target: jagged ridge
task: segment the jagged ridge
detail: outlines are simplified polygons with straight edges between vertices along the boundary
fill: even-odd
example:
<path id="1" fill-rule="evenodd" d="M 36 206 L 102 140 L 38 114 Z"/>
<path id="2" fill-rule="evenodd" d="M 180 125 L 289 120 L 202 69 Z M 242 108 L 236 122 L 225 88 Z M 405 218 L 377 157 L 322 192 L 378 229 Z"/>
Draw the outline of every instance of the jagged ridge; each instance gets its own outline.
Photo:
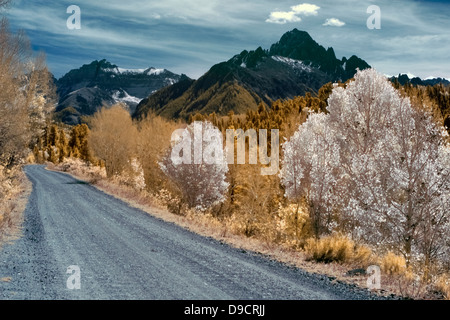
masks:
<path id="1" fill-rule="evenodd" d="M 214 65 L 208 72 L 188 86 L 184 86 L 184 92 L 180 92 L 180 87 L 174 85 L 157 92 L 139 104 L 133 116 L 140 119 L 151 110 L 156 113 L 171 118 L 185 118 L 194 113 L 208 113 L 215 112 L 220 115 L 226 115 L 230 110 L 236 113 L 242 113 L 249 109 L 256 110 L 259 103 L 269 106 L 273 100 L 292 98 L 299 95 L 303 95 L 307 92 L 315 92 L 326 83 L 333 81 L 345 81 L 354 76 L 357 68 L 362 69 L 370 67 L 365 61 L 355 56 L 348 59 L 337 60 L 333 48 L 326 49 L 315 42 L 307 32 L 295 29 L 283 35 L 279 41 L 266 50 L 260 47 L 252 51 L 244 50 L 227 61 Z"/>

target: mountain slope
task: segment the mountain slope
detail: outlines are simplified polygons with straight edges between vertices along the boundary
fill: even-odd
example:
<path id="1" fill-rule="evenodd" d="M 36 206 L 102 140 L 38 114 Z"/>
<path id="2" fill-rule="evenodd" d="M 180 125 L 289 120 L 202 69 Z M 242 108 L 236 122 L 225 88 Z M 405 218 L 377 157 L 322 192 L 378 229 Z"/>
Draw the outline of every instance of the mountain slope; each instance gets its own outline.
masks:
<path id="1" fill-rule="evenodd" d="M 249 109 L 256 110 L 259 103 L 270 105 L 273 100 L 292 98 L 299 95 L 303 95 L 307 92 L 315 92 L 326 83 L 333 81 L 346 81 L 355 74 L 356 68 L 363 69 L 370 67 L 365 61 L 355 56 L 348 59 L 337 60 L 333 48 L 326 49 L 315 42 L 307 32 L 295 29 L 283 35 L 279 41 L 271 46 L 270 50 L 265 50 L 260 47 L 252 51 L 245 50 L 227 61 L 215 65 L 199 79 L 193 82 L 182 93 L 179 86 L 174 85 L 157 92 L 147 99 L 143 100 L 137 107 L 133 117 L 138 118 L 144 117 L 149 111 L 171 118 L 185 118 L 194 113 L 208 113 L 215 112 L 220 115 L 226 115 L 230 110 L 236 113 L 242 113 Z"/>
<path id="2" fill-rule="evenodd" d="M 178 82 L 181 76 L 173 73 L 165 69 L 157 69 L 153 68 L 143 69 L 123 69 L 105 60 L 94 61 L 79 68 L 70 71 L 56 82 L 57 90 L 60 98 L 59 103 L 56 109 L 56 117 L 62 121 L 71 124 L 77 124 L 81 115 L 91 115 L 104 105 L 111 105 L 118 102 L 126 103 L 132 112 L 140 101 L 154 92 L 164 87 Z"/>

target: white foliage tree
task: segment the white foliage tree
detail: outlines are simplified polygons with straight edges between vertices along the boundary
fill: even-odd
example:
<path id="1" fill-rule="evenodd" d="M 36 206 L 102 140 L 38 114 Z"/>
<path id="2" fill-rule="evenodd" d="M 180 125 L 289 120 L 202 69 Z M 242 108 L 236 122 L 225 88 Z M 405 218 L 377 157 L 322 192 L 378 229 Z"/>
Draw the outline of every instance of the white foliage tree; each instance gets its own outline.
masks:
<path id="1" fill-rule="evenodd" d="M 326 232 L 332 227 L 332 211 L 334 200 L 334 195 L 333 190 L 335 189 L 337 180 L 334 173 L 339 163 L 339 154 L 338 146 L 333 139 L 332 132 L 326 125 L 327 116 L 324 113 L 318 114 L 311 113 L 306 122 L 301 125 L 290 140 L 283 145 L 284 157 L 280 174 L 281 181 L 285 188 L 287 197 L 298 201 L 302 198 L 306 198 L 309 208 L 309 213 L 316 238 Z"/>
<path id="2" fill-rule="evenodd" d="M 338 198 L 345 200 L 344 213 L 357 223 L 352 226 L 354 234 L 374 244 L 383 244 L 398 249 L 410 262 L 412 255 L 422 255 L 427 260 L 436 257 L 443 248 L 445 241 L 430 240 L 443 230 L 448 230 L 449 211 L 448 210 L 450 182 L 448 168 L 442 167 L 445 146 L 446 132 L 437 126 L 424 111 L 417 111 L 412 107 L 408 98 L 402 98 L 385 77 L 371 69 L 357 72 L 356 79 L 345 88 L 335 88 L 329 99 L 329 125 L 340 147 L 341 161 L 341 178 L 345 186 Z"/>
<path id="3" fill-rule="evenodd" d="M 171 180 L 175 184 L 189 208 L 195 208 L 200 210 L 204 210 L 211 206 L 224 200 L 229 185 L 225 178 L 228 171 L 228 166 L 225 153 L 223 149 L 223 141 L 221 131 L 206 120 L 202 122 L 195 122 L 183 129 L 176 130 L 172 138 L 172 145 L 168 153 L 160 164 L 162 170 Z"/>
<path id="4" fill-rule="evenodd" d="M 394 143 L 387 144 L 385 156 L 388 161 L 380 174 L 384 183 L 383 196 L 388 206 L 386 224 L 390 230 L 395 230 L 391 241 L 404 244 L 400 250 L 408 260 L 414 255 L 416 260 L 422 260 L 425 265 L 429 265 L 430 261 L 438 259 L 448 253 L 450 241 L 450 174 L 448 146 L 446 142 L 447 131 L 435 125 L 430 115 L 409 108 L 403 111 L 403 117 L 399 116 L 399 124 L 394 127 Z"/>
<path id="5" fill-rule="evenodd" d="M 325 199 L 319 199 L 323 205 L 330 207 L 329 199 L 333 200 L 331 207 L 340 208 L 341 216 L 339 221 L 347 223 L 340 226 L 356 237 L 376 245 L 388 246 L 404 254 L 408 262 L 414 257 L 424 259 L 425 263 L 448 254 L 450 213 L 449 206 L 450 188 L 449 155 L 446 131 L 435 124 L 429 115 L 412 107 L 409 100 L 401 97 L 386 78 L 372 69 L 367 69 L 356 74 L 354 81 L 348 84 L 346 88 L 335 87 L 328 101 L 328 109 L 329 113 L 319 125 L 329 132 L 328 143 L 317 149 L 310 147 L 316 144 L 307 141 L 316 141 L 310 135 L 317 136 L 320 129 L 306 131 L 306 126 L 300 127 L 296 139 L 308 147 L 295 147 L 296 156 L 290 148 L 285 149 L 285 163 L 292 166 L 293 159 L 309 159 L 303 152 L 312 152 L 319 156 L 329 150 L 340 155 L 332 157 L 323 157 L 324 161 L 315 165 L 324 170 L 323 175 L 309 176 L 304 174 L 311 162 L 301 163 L 295 170 L 300 173 L 300 185 L 304 182 L 313 193 L 319 184 L 333 189 Z M 297 185 L 285 182 L 288 196 Z M 286 171 L 295 172 L 287 166 L 283 170 L 283 176 L 288 177 Z M 319 179 L 315 184 L 308 180 Z"/>

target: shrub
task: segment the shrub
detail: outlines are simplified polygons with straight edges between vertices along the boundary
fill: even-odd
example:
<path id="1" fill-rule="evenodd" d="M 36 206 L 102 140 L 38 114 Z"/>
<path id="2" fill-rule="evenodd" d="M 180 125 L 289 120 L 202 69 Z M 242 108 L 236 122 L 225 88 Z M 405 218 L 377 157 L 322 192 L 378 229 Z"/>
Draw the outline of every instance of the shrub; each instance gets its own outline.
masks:
<path id="1" fill-rule="evenodd" d="M 324 237 L 320 239 L 311 238 L 306 241 L 305 250 L 308 260 L 313 260 L 317 262 L 328 263 L 334 262 L 343 263 L 356 263 L 364 265 L 368 263 L 372 254 L 370 249 L 364 246 L 356 245 L 354 241 L 345 236 L 334 234 L 333 235 Z"/>
<path id="2" fill-rule="evenodd" d="M 445 299 L 450 300 L 450 274 L 444 274 L 440 276 L 436 282 L 436 283 L 435 287 L 438 292 L 442 293 Z"/>
<path id="3" fill-rule="evenodd" d="M 383 273 L 390 275 L 401 275 L 406 273 L 406 261 L 404 257 L 400 256 L 397 255 L 392 252 L 389 251 L 386 255 L 382 257 L 381 262 L 381 269 Z"/>

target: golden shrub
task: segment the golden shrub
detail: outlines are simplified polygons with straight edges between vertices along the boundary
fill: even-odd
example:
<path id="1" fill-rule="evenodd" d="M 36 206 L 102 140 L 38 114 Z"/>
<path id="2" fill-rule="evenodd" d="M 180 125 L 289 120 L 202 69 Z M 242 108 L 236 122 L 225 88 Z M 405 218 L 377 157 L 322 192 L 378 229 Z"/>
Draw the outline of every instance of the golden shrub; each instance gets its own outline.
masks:
<path id="1" fill-rule="evenodd" d="M 441 292 L 444 296 L 445 299 L 450 300 L 450 274 L 443 274 L 437 279 L 436 284 L 435 286 L 437 291 Z"/>
<path id="2" fill-rule="evenodd" d="M 368 267 L 370 265 L 374 263 L 374 258 L 372 250 L 368 247 L 363 245 L 357 245 L 353 252 L 352 262 L 364 267 Z"/>
<path id="3" fill-rule="evenodd" d="M 407 270 L 406 267 L 406 261 L 404 257 L 400 256 L 397 255 L 392 252 L 389 251 L 386 255 L 381 258 L 381 269 L 383 273 L 390 275 L 406 275 Z"/>
<path id="4" fill-rule="evenodd" d="M 371 250 L 367 247 L 357 244 L 352 240 L 344 235 L 334 234 L 333 235 L 324 237 L 320 239 L 311 238 L 306 241 L 305 250 L 308 260 L 313 260 L 317 262 L 328 263 L 334 262 L 343 263 L 357 263 L 361 265 L 366 265 L 370 259 L 372 254 Z"/>

